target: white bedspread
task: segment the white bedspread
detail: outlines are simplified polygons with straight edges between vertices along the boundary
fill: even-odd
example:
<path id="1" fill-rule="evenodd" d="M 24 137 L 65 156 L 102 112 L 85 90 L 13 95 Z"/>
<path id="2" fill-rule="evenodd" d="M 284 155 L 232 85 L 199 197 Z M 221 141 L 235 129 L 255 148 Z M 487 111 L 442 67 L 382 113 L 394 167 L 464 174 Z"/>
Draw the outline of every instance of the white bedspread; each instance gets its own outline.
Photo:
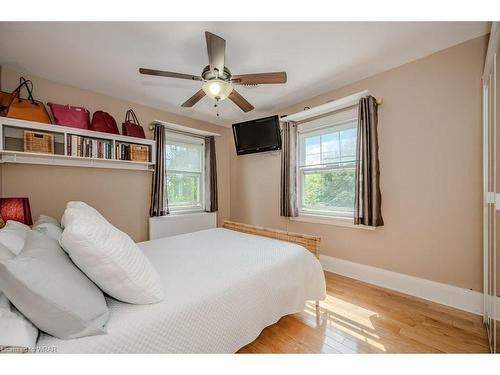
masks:
<path id="1" fill-rule="evenodd" d="M 139 352 L 232 353 L 254 340 L 266 326 L 273 324 L 285 315 L 302 311 L 307 300 L 321 300 L 325 298 L 325 281 L 320 263 L 310 252 L 300 246 L 289 243 L 223 229 L 212 229 L 145 242 L 138 244 L 160 274 L 166 295 L 165 301 L 151 305 L 132 305 L 107 298 L 111 318 L 107 324 L 107 334 L 70 340 L 62 340 L 41 333 L 37 346 L 55 346 L 58 352 Z"/>

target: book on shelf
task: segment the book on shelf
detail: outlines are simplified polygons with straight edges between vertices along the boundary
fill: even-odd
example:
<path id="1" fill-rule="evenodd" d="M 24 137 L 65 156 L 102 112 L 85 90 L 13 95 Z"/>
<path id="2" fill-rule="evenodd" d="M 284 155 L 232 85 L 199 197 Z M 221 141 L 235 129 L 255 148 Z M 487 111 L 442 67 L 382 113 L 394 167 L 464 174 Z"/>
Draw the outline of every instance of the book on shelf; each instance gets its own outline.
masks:
<path id="1" fill-rule="evenodd" d="M 106 159 L 112 159 L 112 150 L 111 143 L 108 141 L 101 140 L 73 135 L 67 134 L 67 147 L 66 154 L 69 156 L 84 157 Z"/>
<path id="2" fill-rule="evenodd" d="M 117 143 L 115 147 L 115 151 L 116 159 L 121 160 L 131 160 L 130 153 L 130 145 L 121 143 Z"/>

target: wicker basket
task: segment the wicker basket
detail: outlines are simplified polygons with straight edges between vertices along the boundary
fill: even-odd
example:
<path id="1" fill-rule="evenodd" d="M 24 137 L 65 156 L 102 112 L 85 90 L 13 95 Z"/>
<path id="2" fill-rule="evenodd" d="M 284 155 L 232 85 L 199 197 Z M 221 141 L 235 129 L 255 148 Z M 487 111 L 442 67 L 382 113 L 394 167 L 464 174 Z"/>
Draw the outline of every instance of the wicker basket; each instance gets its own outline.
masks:
<path id="1" fill-rule="evenodd" d="M 149 148 L 148 146 L 132 144 L 130 146 L 130 160 L 135 161 L 148 162 L 149 160 Z"/>
<path id="2" fill-rule="evenodd" d="M 41 153 L 54 154 L 54 135 L 49 133 L 45 133 L 33 131 L 24 130 L 23 134 L 24 140 L 24 151 L 26 152 Z"/>

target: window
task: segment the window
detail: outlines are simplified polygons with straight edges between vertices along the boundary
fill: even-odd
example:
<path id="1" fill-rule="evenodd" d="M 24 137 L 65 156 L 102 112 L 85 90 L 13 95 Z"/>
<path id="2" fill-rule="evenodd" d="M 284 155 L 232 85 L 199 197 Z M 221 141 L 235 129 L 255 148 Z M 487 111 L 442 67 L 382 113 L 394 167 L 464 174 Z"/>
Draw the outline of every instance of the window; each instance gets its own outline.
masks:
<path id="1" fill-rule="evenodd" d="M 195 210 L 202 210 L 204 206 L 204 139 L 198 137 L 182 135 L 174 133 L 167 132 L 167 146 L 166 165 L 167 175 L 166 184 L 169 207 L 170 211 Z"/>
<path id="2" fill-rule="evenodd" d="M 329 124 L 314 129 L 299 126 L 299 151 L 298 170 L 299 212 L 305 214 L 347 217 L 353 217 L 354 206 L 355 172 L 357 129 L 357 122 L 356 117 L 336 123 L 331 117 Z"/>

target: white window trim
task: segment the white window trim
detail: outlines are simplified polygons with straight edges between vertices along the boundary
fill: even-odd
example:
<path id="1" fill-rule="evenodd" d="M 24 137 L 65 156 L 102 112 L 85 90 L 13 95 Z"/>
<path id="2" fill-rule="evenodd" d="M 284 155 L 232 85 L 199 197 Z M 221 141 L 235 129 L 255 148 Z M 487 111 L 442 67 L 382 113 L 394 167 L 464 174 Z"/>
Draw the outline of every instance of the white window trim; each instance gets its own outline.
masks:
<path id="1" fill-rule="evenodd" d="M 170 208 L 169 211 L 169 215 L 172 216 L 189 214 L 204 213 L 209 213 L 202 208 L 173 208 L 175 209 Z"/>
<path id="2" fill-rule="evenodd" d="M 348 119 L 344 119 L 327 125 L 323 125 L 304 131 L 300 131 L 300 126 L 298 130 L 298 148 L 296 164 L 297 166 L 297 189 L 299 212 L 299 216 L 297 217 L 291 218 L 291 220 L 317 223 L 331 225 L 336 225 L 357 228 L 361 226 L 353 224 L 353 212 L 309 210 L 302 208 L 302 174 L 300 167 L 303 161 L 302 142 L 303 138 L 307 135 L 320 135 L 328 133 L 327 129 L 334 128 L 341 130 L 351 128 L 351 127 L 347 125 L 357 120 L 357 118 L 352 118 Z M 362 226 L 367 229 L 372 227 Z"/>
<path id="3" fill-rule="evenodd" d="M 310 129 L 304 130 L 300 130 L 300 123 L 299 128 L 297 132 L 299 136 L 306 134 L 309 135 L 321 135 L 329 133 L 327 129 L 334 127 L 338 129 L 339 131 L 350 128 L 349 124 L 358 120 L 357 118 L 350 118 L 340 120 L 331 124 L 320 125 Z"/>
<path id="4" fill-rule="evenodd" d="M 178 215 L 205 212 L 205 150 L 205 142 L 204 138 L 194 134 L 192 135 L 176 133 L 177 132 L 170 132 L 167 128 L 166 133 L 166 142 L 168 146 L 169 140 L 185 143 L 197 144 L 202 146 L 202 150 L 201 154 L 202 158 L 201 162 L 200 191 L 200 206 L 176 207 L 169 207 L 169 211 L 171 215 Z M 168 175 L 168 168 L 166 172 Z M 189 172 L 185 172 L 186 174 Z"/>
<path id="5" fill-rule="evenodd" d="M 300 222 L 319 224 L 327 225 L 344 227 L 356 229 L 360 229 L 373 231 L 377 229 L 374 227 L 363 225 L 354 225 L 352 217 L 329 216 L 321 215 L 316 215 L 301 213 L 299 211 L 299 216 L 289 218 L 291 221 Z"/>

